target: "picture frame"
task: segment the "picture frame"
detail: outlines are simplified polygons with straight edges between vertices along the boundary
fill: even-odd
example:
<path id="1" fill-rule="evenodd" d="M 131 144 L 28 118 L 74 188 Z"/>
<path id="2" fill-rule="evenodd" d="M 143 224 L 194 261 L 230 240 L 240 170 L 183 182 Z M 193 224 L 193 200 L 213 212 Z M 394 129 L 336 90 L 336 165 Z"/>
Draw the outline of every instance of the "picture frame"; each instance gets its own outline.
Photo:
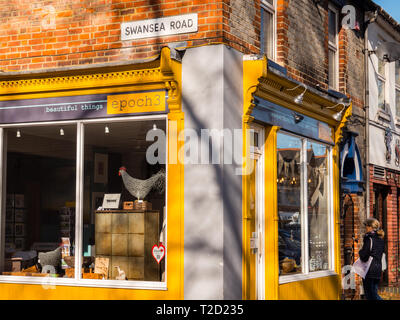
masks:
<path id="1" fill-rule="evenodd" d="M 15 223 L 15 234 L 14 232 L 15 237 L 24 237 L 25 235 L 25 224 L 23 223 Z"/>
<path id="2" fill-rule="evenodd" d="M 120 205 L 121 194 L 104 194 L 103 203 L 102 205 L 103 209 L 108 209 L 112 210 L 112 209 L 116 210 L 119 209 Z"/>
<path id="3" fill-rule="evenodd" d="M 25 222 L 25 210 L 23 209 L 17 208 L 16 207 L 14 216 L 15 222 L 19 222 L 20 223 Z"/>
<path id="4" fill-rule="evenodd" d="M 108 154 L 96 153 L 95 152 L 94 159 L 94 183 L 98 183 L 107 184 L 108 180 Z"/>
<path id="5" fill-rule="evenodd" d="M 14 198 L 15 204 L 15 208 L 24 208 L 25 206 L 24 195 L 22 194 L 15 194 L 15 200 Z"/>
<path id="6" fill-rule="evenodd" d="M 25 249 L 25 245 L 26 241 L 25 238 L 21 237 L 17 238 L 16 236 L 14 243 L 15 245 L 15 249 L 18 250 L 23 250 Z"/>

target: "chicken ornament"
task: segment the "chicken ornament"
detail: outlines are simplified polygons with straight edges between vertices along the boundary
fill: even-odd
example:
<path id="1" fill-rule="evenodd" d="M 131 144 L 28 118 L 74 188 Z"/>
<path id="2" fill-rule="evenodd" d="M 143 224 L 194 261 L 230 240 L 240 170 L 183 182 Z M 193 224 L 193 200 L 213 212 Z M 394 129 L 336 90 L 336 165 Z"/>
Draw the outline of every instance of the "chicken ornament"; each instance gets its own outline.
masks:
<path id="1" fill-rule="evenodd" d="M 119 174 L 122 178 L 124 185 L 128 192 L 140 202 L 143 202 L 143 200 L 153 188 L 159 191 L 160 193 L 164 191 L 165 185 L 165 170 L 161 169 L 160 171 L 149 178 L 145 180 L 142 180 L 131 177 L 127 172 L 125 167 L 121 167 L 119 170 Z"/>

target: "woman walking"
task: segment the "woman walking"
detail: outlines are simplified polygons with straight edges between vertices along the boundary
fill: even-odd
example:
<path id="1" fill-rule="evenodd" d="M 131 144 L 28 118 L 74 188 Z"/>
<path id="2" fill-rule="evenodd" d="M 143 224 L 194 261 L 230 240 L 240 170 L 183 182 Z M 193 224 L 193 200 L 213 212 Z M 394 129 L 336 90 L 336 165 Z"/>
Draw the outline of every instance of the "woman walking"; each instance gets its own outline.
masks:
<path id="1" fill-rule="evenodd" d="M 370 267 L 363 281 L 363 285 L 366 299 L 369 300 L 383 300 L 378 294 L 378 286 L 381 278 L 382 272 L 382 256 L 384 252 L 384 237 L 385 233 L 380 227 L 379 221 L 373 218 L 368 218 L 364 223 L 366 233 L 365 234 L 363 240 L 363 246 L 359 253 L 359 257 L 363 262 L 367 262 L 370 256 L 374 257 L 373 258 Z"/>

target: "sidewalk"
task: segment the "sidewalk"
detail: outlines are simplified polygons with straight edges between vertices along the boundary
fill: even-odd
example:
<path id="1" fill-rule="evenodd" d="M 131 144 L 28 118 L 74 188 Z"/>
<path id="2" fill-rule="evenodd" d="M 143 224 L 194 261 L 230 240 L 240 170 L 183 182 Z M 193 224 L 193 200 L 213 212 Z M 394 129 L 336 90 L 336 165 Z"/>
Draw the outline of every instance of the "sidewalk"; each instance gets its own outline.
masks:
<path id="1" fill-rule="evenodd" d="M 400 288 L 388 287 L 384 288 L 380 288 L 378 294 L 385 300 L 400 300 Z"/>

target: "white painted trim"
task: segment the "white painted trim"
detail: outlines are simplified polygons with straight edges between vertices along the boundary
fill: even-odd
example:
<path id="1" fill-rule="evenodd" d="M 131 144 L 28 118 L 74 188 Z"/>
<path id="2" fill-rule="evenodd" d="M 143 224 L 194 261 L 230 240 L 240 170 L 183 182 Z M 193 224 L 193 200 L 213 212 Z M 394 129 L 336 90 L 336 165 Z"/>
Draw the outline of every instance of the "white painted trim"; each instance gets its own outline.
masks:
<path id="1" fill-rule="evenodd" d="M 330 276 L 335 276 L 339 275 L 336 272 L 332 271 L 317 271 L 319 272 L 314 272 L 307 274 L 302 274 L 290 275 L 280 276 L 279 280 L 279 284 L 283 284 L 288 283 L 301 281 L 318 278 L 322 278 Z"/>
<path id="2" fill-rule="evenodd" d="M 3 274 L 0 278 L 0 283 L 15 284 L 20 284 L 41 285 L 47 288 L 54 286 L 66 286 L 89 287 L 115 288 L 122 289 L 122 288 L 129 289 L 138 289 L 161 290 L 167 290 L 166 282 L 135 281 L 106 280 L 88 279 L 83 279 L 79 280 L 68 278 L 36 277 L 14 276 L 3 276 Z"/>
<path id="3" fill-rule="evenodd" d="M 272 41 L 273 49 L 273 57 L 267 57 L 271 60 L 275 61 L 277 56 L 277 22 L 276 5 L 276 1 L 278 0 L 273 0 L 274 4 L 272 5 L 266 1 L 262 0 L 261 3 L 261 9 L 263 9 L 267 11 L 273 15 L 273 37 Z"/>

